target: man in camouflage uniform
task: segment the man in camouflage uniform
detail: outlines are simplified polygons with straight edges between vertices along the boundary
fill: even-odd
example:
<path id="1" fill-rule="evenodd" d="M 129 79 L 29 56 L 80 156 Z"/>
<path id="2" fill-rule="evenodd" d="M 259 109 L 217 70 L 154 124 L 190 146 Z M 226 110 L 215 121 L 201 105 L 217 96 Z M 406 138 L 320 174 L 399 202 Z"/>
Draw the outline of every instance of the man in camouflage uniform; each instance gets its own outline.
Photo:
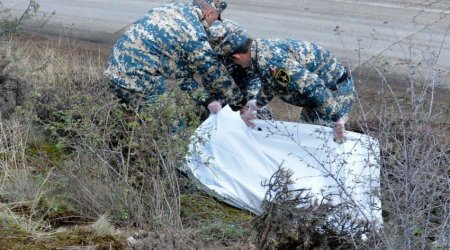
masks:
<path id="1" fill-rule="evenodd" d="M 255 99 L 261 88 L 261 82 L 260 78 L 256 77 L 252 72 L 245 68 L 235 63 L 228 57 L 222 59 L 225 66 L 235 82 L 241 91 L 243 95 L 246 100 L 251 100 Z M 273 118 L 271 109 L 265 106 L 258 110 L 256 115 L 258 119 L 268 120 L 272 120 Z"/>
<path id="2" fill-rule="evenodd" d="M 276 96 L 282 100 L 293 105 L 303 107 L 301 117 L 305 121 L 334 127 L 336 141 L 342 143 L 345 139 L 345 123 L 348 117 L 354 97 L 354 87 L 352 78 L 341 63 L 328 51 L 314 44 L 308 42 L 289 39 L 250 39 L 244 28 L 234 23 L 224 23 L 223 25 L 225 29 L 221 42 L 214 48 L 219 54 L 230 57 L 234 62 L 249 70 L 261 80 L 261 88 L 255 98 L 247 103 L 248 110 L 242 109 L 247 124 L 251 125 L 248 115 L 266 105 Z"/>
<path id="3" fill-rule="evenodd" d="M 208 42 L 208 28 L 214 22 L 220 20 L 220 14 L 227 6 L 225 0 L 194 0 L 192 4 L 182 3 L 171 3 L 150 10 L 148 14 L 133 24 L 130 29 L 119 38 L 113 48 L 104 74 L 112 80 L 112 87 L 123 101 L 138 107 L 149 103 L 165 92 L 168 84 L 167 79 L 174 79 L 176 84 L 190 95 L 197 103 L 206 107 L 212 112 L 218 112 L 223 104 L 228 103 L 235 110 L 240 109 L 245 101 L 239 89 L 234 83 Z M 195 72 L 201 76 L 202 84 L 198 83 L 194 78 Z"/>
<path id="4" fill-rule="evenodd" d="M 228 55 L 219 52 L 219 58 L 223 63 L 232 77 L 236 84 L 240 89 L 243 95 L 246 100 L 250 100 L 255 99 L 261 87 L 261 81 L 259 77 L 255 76 L 252 71 L 247 69 L 238 64 L 234 63 Z M 215 50 L 217 50 L 223 40 L 226 32 L 234 27 L 238 27 L 238 24 L 230 20 L 223 20 L 223 22 L 216 22 L 209 28 L 210 36 L 210 43 Z M 266 106 L 261 108 L 261 109 L 257 111 L 257 119 L 272 120 L 272 113 L 270 109 Z"/>

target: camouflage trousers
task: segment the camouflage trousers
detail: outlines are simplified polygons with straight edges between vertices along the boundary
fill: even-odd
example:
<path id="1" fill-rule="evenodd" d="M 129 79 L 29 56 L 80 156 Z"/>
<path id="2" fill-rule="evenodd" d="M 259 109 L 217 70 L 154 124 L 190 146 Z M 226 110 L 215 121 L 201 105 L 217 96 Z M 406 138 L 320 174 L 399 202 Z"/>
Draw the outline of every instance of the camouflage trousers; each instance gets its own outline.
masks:
<path id="1" fill-rule="evenodd" d="M 126 104 L 131 107 L 139 109 L 156 101 L 160 96 L 166 92 L 165 81 L 159 77 L 157 77 L 147 85 L 147 89 L 140 91 L 132 89 L 125 88 L 119 85 L 112 81 L 110 81 L 110 89 L 114 92 L 121 102 Z"/>
<path id="2" fill-rule="evenodd" d="M 341 107 L 342 111 L 345 115 L 341 118 L 347 123 L 349 114 L 351 110 L 352 105 L 355 98 L 355 91 L 353 79 L 350 77 L 344 81 L 338 84 L 337 83 L 337 88 L 333 93 L 334 98 L 338 102 Z M 302 122 L 331 127 L 335 126 L 333 121 L 326 121 L 316 112 L 312 108 L 303 107 L 300 116 L 300 121 Z"/>
<path id="3" fill-rule="evenodd" d="M 128 110 L 132 111 L 133 115 L 138 115 L 139 117 L 141 112 L 146 112 L 146 110 L 153 107 L 150 106 L 157 104 L 157 105 L 152 108 L 159 106 L 158 102 L 162 100 L 158 99 L 169 93 L 164 85 L 153 85 L 154 89 L 143 92 L 124 88 L 111 81 L 109 87 L 116 95 L 119 99 L 120 102 L 126 105 Z M 174 119 L 171 124 L 169 124 L 171 135 L 174 136 L 179 133 L 184 131 L 187 126 L 187 122 L 185 118 L 181 115 L 178 119 Z M 177 100 L 173 100 L 173 104 Z"/>

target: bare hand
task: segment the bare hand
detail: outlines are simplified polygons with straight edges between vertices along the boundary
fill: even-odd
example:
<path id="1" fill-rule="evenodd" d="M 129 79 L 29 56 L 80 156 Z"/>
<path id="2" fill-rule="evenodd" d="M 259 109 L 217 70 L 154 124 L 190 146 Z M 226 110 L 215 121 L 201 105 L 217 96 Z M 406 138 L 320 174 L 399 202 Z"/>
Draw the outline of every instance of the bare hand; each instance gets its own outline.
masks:
<path id="1" fill-rule="evenodd" d="M 222 108 L 222 106 L 220 102 L 216 101 L 211 101 L 213 102 L 209 103 L 207 107 L 208 109 L 211 113 L 215 113 L 219 112 Z"/>
<path id="2" fill-rule="evenodd" d="M 335 122 L 333 129 L 334 141 L 339 144 L 340 144 L 344 143 L 346 139 L 345 132 L 345 122 L 341 119 L 339 119 L 339 120 Z"/>
<path id="3" fill-rule="evenodd" d="M 256 113 L 256 111 L 261 109 L 262 108 L 258 106 L 255 99 L 248 101 L 246 105 L 246 106 L 251 114 L 252 113 L 255 111 Z"/>
<path id="4" fill-rule="evenodd" d="M 254 111 L 250 112 L 248 107 L 245 107 L 240 110 L 241 117 L 247 126 L 253 128 L 255 126 L 252 121 L 252 120 L 257 119 L 256 115 L 256 111 Z"/>

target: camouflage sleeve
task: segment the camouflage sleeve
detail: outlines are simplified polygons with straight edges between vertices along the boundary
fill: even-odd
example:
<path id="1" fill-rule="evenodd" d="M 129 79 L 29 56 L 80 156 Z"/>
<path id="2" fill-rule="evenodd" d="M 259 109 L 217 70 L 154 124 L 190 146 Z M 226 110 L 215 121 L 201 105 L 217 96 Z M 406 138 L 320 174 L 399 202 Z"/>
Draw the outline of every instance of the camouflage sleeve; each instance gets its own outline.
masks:
<path id="1" fill-rule="evenodd" d="M 318 114 L 321 119 L 327 121 L 336 121 L 340 119 L 340 118 L 344 116 L 342 109 L 338 102 L 336 102 L 335 98 L 330 90 L 326 88 L 322 80 L 318 79 L 317 83 L 308 85 L 305 89 L 305 95 L 309 104 L 313 107 L 314 111 Z"/>
<path id="2" fill-rule="evenodd" d="M 353 103 L 356 96 L 355 95 L 355 90 L 353 80 L 352 78 L 348 78 L 347 80 L 338 84 L 337 85 L 337 90 L 333 92 L 334 97 L 341 107 L 341 112 L 343 115 L 341 118 L 346 122 L 347 122 L 349 113 L 351 112 L 352 106 Z"/>
<path id="3" fill-rule="evenodd" d="M 272 100 L 274 96 L 266 84 L 262 84 L 260 89 L 257 95 L 256 96 L 256 101 L 257 105 L 261 107 L 265 106 Z"/>
<path id="4" fill-rule="evenodd" d="M 261 85 L 261 81 L 259 77 L 254 77 L 253 71 L 247 68 L 244 68 L 236 64 L 230 60 L 226 60 L 224 64 L 225 64 L 228 71 L 231 75 L 236 84 L 241 91 L 244 97 L 248 100 L 255 99 L 258 92 L 259 92 Z"/>
<path id="5" fill-rule="evenodd" d="M 233 110 L 237 110 L 241 107 L 244 106 L 246 101 L 238 87 L 236 85 L 223 64 L 218 59 L 216 55 L 213 51 L 205 35 L 205 38 L 200 38 L 195 42 L 187 43 L 183 46 L 186 46 L 185 50 L 189 51 L 187 60 L 195 71 L 199 73 L 202 79 L 203 86 L 209 94 L 209 97 L 206 101 L 207 103 L 213 100 L 217 100 L 225 104 L 225 103 L 230 104 Z"/>
<path id="6" fill-rule="evenodd" d="M 289 70 L 290 74 L 290 81 L 287 87 L 289 91 L 297 92 L 297 97 L 304 97 L 307 106 L 313 108 L 320 118 L 326 121 L 336 121 L 344 115 L 342 111 L 343 111 L 340 105 L 336 100 L 331 90 L 326 87 L 324 81 L 315 74 L 310 72 L 299 64 L 291 62 Z"/>
<path id="7" fill-rule="evenodd" d="M 256 97 L 261 88 L 261 82 L 260 78 L 254 78 L 252 79 L 247 79 L 246 87 L 244 91 L 245 91 L 246 95 L 248 100 L 255 99 L 256 99 Z"/>

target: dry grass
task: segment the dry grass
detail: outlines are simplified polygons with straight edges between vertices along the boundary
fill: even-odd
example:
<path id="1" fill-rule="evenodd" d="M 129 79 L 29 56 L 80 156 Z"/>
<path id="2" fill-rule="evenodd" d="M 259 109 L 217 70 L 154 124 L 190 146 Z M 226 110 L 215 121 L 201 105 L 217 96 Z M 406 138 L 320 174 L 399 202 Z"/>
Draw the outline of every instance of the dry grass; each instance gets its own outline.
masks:
<path id="1" fill-rule="evenodd" d="M 117 245 L 117 239 L 121 238 L 124 247 L 126 236 L 134 235 L 134 231 L 145 231 L 148 237 L 139 238 L 137 244 L 143 247 L 157 246 L 181 249 L 194 248 L 214 242 L 216 238 L 231 239 L 240 238 L 245 232 L 238 223 L 229 221 L 217 222 L 215 236 L 211 236 L 201 215 L 195 216 L 192 206 L 181 207 L 180 196 L 188 181 L 183 179 L 183 186 L 179 184 L 180 176 L 177 167 L 182 165 L 190 136 L 199 123 L 198 112 L 183 93 L 175 92 L 161 98 L 159 104 L 149 108 L 144 112 L 137 114 L 118 103 L 102 76 L 105 56 L 61 41 L 41 41 L 11 38 L 7 43 L 6 51 L 15 59 L 6 66 L 4 72 L 25 80 L 33 89 L 26 94 L 26 100 L 13 115 L 0 121 L 0 179 L 0 197 L 2 214 L 10 214 L 14 219 L 12 224 L 0 224 L 0 231 L 9 232 L 22 229 L 25 236 L 8 238 L 8 242 L 0 240 L 0 244 L 22 244 L 25 237 L 33 237 L 37 240 L 30 243 L 38 249 L 48 245 L 37 242 L 47 242 L 53 238 L 65 238 L 67 234 L 61 235 L 55 229 L 65 226 L 80 234 L 77 239 L 66 239 L 68 244 L 78 244 L 91 240 L 87 245 L 105 244 L 108 239 Z M 62 241 L 55 239 L 53 246 L 68 246 Z M 177 128 L 180 117 L 188 124 L 184 127 Z M 216 213 L 228 208 L 218 203 Z M 21 65 L 27 65 L 27 74 L 21 74 Z M 182 218 L 181 214 L 190 214 L 195 217 Z M 241 211 L 236 211 L 232 216 L 239 218 Z M 83 230 L 77 230 L 76 226 L 82 226 Z M 190 186 L 189 193 L 196 189 Z M 184 228 L 189 224 L 193 228 Z M 199 224 L 191 223 L 193 219 Z M 226 226 L 229 230 L 222 230 Z"/>

